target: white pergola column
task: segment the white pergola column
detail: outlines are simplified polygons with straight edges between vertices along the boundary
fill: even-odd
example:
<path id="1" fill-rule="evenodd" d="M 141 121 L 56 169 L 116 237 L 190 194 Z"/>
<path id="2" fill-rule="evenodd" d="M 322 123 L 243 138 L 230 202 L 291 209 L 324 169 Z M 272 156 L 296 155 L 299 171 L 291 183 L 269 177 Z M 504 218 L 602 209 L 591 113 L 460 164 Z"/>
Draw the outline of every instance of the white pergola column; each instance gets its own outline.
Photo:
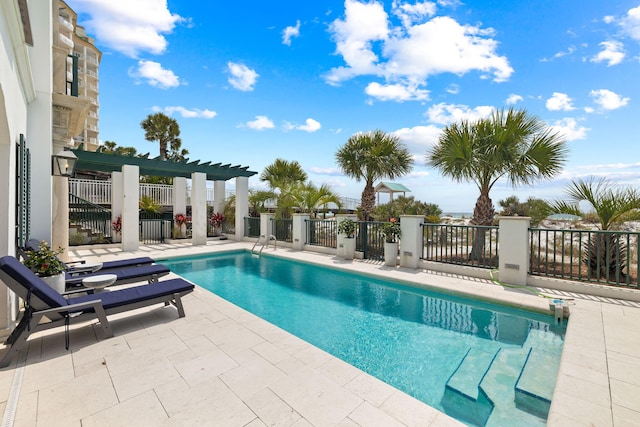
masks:
<path id="1" fill-rule="evenodd" d="M 187 186 L 187 179 L 183 177 L 173 177 L 173 201 L 172 199 L 173 206 L 173 215 L 182 214 L 186 216 L 186 212 Z M 184 235 L 186 230 L 186 224 L 183 224 L 180 231 L 181 235 Z"/>
<path id="2" fill-rule="evenodd" d="M 207 203 L 206 174 L 200 172 L 192 173 L 191 207 L 192 229 L 192 245 L 206 245 L 207 239 Z"/>
<path id="3" fill-rule="evenodd" d="M 223 213 L 225 208 L 225 191 L 226 193 L 225 181 L 214 181 L 214 213 Z"/>
<path id="4" fill-rule="evenodd" d="M 136 251 L 139 247 L 139 167 L 134 165 L 122 165 L 122 239 L 121 246 L 123 251 Z"/>
<path id="5" fill-rule="evenodd" d="M 124 190 L 123 183 L 123 176 L 122 172 L 112 172 L 111 177 L 111 222 L 114 223 L 120 215 L 122 221 L 124 196 L 123 191 Z M 118 234 L 112 230 L 112 243 L 118 243 L 122 241 L 122 231 Z"/>
<path id="6" fill-rule="evenodd" d="M 422 255 L 422 234 L 423 230 L 421 225 L 424 223 L 424 216 L 420 215 L 401 215 L 400 218 L 401 236 L 400 241 L 400 267 L 417 268 L 420 258 Z"/>
<path id="7" fill-rule="evenodd" d="M 505 283 L 515 285 L 526 286 L 529 264 L 530 255 L 529 250 L 529 230 L 531 218 L 525 217 L 507 216 L 509 217 L 499 217 L 499 245 L 498 249 L 499 265 L 499 280 Z"/>
<path id="8" fill-rule="evenodd" d="M 244 218 L 248 216 L 248 177 L 236 177 L 236 190 L 235 201 L 236 205 L 235 216 L 235 234 L 236 240 L 242 240 L 244 233 Z"/>

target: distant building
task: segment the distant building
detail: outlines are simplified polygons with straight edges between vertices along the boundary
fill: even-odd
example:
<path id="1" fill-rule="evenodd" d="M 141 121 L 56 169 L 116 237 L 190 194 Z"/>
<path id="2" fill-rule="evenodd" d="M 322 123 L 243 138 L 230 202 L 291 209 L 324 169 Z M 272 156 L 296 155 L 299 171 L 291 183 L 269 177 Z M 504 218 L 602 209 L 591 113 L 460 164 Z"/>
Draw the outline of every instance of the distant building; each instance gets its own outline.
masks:
<path id="1" fill-rule="evenodd" d="M 54 138 L 59 139 L 59 143 L 76 149 L 80 144 L 84 144 L 84 149 L 90 151 L 96 151 L 99 145 L 99 66 L 101 59 L 101 52 L 96 48 L 94 39 L 87 36 L 84 27 L 77 25 L 77 15 L 63 0 L 53 0 L 58 16 L 53 22 L 53 105 L 54 109 L 53 114 Z"/>

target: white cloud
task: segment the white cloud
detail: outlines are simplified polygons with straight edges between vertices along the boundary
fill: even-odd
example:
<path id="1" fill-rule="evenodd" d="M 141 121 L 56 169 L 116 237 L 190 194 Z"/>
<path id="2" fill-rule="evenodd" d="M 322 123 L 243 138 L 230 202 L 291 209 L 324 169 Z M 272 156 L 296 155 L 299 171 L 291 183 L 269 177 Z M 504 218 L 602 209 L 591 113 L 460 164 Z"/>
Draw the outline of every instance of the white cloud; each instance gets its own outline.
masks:
<path id="1" fill-rule="evenodd" d="M 311 118 L 307 118 L 304 125 L 294 125 L 287 122 L 284 126 L 286 130 L 298 130 L 305 131 L 311 133 L 318 131 L 321 127 L 321 123 Z"/>
<path id="2" fill-rule="evenodd" d="M 268 117 L 264 116 L 256 116 L 255 120 L 247 122 L 245 126 L 255 130 L 273 129 L 275 125 Z"/>
<path id="3" fill-rule="evenodd" d="M 614 110 L 626 106 L 630 100 L 630 98 L 624 98 L 612 91 L 605 89 L 598 90 L 592 90 L 589 95 L 593 98 L 595 104 L 596 104 L 603 110 Z"/>
<path id="4" fill-rule="evenodd" d="M 228 82 L 235 88 L 242 91 L 253 91 L 255 85 L 259 74 L 255 70 L 251 69 L 245 65 L 240 63 L 228 62 L 227 65 L 227 71 L 230 75 Z"/>
<path id="5" fill-rule="evenodd" d="M 356 0 L 345 0 L 345 19 L 336 19 L 329 28 L 336 45 L 336 53 L 342 56 L 346 65 L 331 69 L 325 78 L 328 83 L 335 85 L 354 77 L 364 75 L 384 77 L 386 81 L 384 86 L 393 87 L 401 84 L 408 87 L 421 88 L 429 76 L 444 73 L 464 74 L 471 71 L 480 71 L 484 77 L 493 76 L 494 81 L 506 81 L 513 72 L 507 58 L 496 53 L 498 43 L 493 38 L 494 30 L 470 25 L 462 25 L 450 17 L 439 16 L 429 19 L 435 12 L 435 3 L 421 2 L 412 5 L 393 1 L 393 12 L 401 18 L 402 25 L 393 26 L 381 3 L 377 1 L 364 3 Z"/>
<path id="6" fill-rule="evenodd" d="M 514 105 L 519 102 L 523 101 L 523 97 L 519 95 L 515 94 L 510 94 L 506 100 L 507 101 L 505 101 L 507 105 Z"/>
<path id="7" fill-rule="evenodd" d="M 615 41 L 606 41 L 598 44 L 603 47 L 603 50 L 593 57 L 591 58 L 591 62 L 608 62 L 606 66 L 612 66 L 621 63 L 625 56 L 623 45 L 621 42 Z"/>
<path id="8" fill-rule="evenodd" d="M 463 105 L 449 104 L 441 103 L 430 106 L 425 114 L 430 122 L 438 124 L 447 125 L 454 122 L 458 122 L 462 120 L 476 121 L 479 119 L 489 117 L 495 109 L 491 106 L 478 106 L 473 109 L 467 106 Z"/>
<path id="9" fill-rule="evenodd" d="M 551 98 L 547 99 L 546 104 L 546 108 L 551 111 L 570 111 L 575 109 L 572 104 L 572 100 L 567 94 L 556 92 L 554 92 Z"/>
<path id="10" fill-rule="evenodd" d="M 298 37 L 300 33 L 300 28 L 301 24 L 300 20 L 296 20 L 296 26 L 288 26 L 283 30 L 282 35 L 283 39 L 282 43 L 288 46 L 292 45 L 291 44 L 291 39 L 294 37 Z"/>
<path id="11" fill-rule="evenodd" d="M 423 2 L 417 2 L 414 4 L 404 3 L 393 0 L 392 7 L 393 13 L 401 19 L 403 26 L 408 27 L 415 22 L 418 22 L 434 15 L 436 11 L 436 3 L 427 1 Z"/>
<path id="12" fill-rule="evenodd" d="M 590 129 L 583 126 L 579 126 L 577 120 L 573 118 L 564 118 L 564 119 L 556 121 L 550 127 L 553 131 L 559 133 L 568 141 L 582 140 L 586 138 L 586 134 Z"/>
<path id="13" fill-rule="evenodd" d="M 382 85 L 376 82 L 371 82 L 365 89 L 366 94 L 376 99 L 383 101 L 395 101 L 400 102 L 416 100 L 427 100 L 429 97 L 429 91 L 423 89 L 419 89 L 416 85 L 410 85 L 408 86 L 400 84 L 392 84 Z"/>
<path id="14" fill-rule="evenodd" d="M 447 92 L 451 94 L 458 94 L 460 90 L 460 89 L 459 85 L 455 84 L 450 84 L 446 89 Z"/>
<path id="15" fill-rule="evenodd" d="M 608 15 L 604 17 L 603 20 L 604 23 L 609 24 L 613 23 L 615 21 L 615 17 L 610 15 Z"/>
<path id="16" fill-rule="evenodd" d="M 138 62 L 138 70 L 131 68 L 129 71 L 129 75 L 134 78 L 144 80 L 150 85 L 158 88 L 165 89 L 176 87 L 180 85 L 179 78 L 170 70 L 164 69 L 160 63 L 152 61 L 142 60 Z"/>
<path id="17" fill-rule="evenodd" d="M 636 41 L 640 41 L 640 6 L 630 9 L 625 17 L 621 19 L 620 24 L 626 34 Z"/>
<path id="18" fill-rule="evenodd" d="M 101 44 L 131 57 L 137 57 L 140 52 L 147 52 L 153 54 L 161 54 L 166 50 L 167 42 L 164 35 L 172 33 L 177 23 L 187 22 L 188 20 L 170 12 L 166 0 L 141 0 L 131 1 L 126 3 L 109 0 L 80 0 L 73 3 L 74 10 L 82 17 L 81 13 L 89 15 L 88 19 L 81 21 L 89 33 L 94 34 Z"/>
<path id="19" fill-rule="evenodd" d="M 423 160 L 427 150 L 429 148 L 437 143 L 442 129 L 433 125 L 429 125 L 427 126 L 417 126 L 410 128 L 402 128 L 391 133 L 398 137 L 407 147 L 416 160 Z"/>
<path id="20" fill-rule="evenodd" d="M 344 174 L 341 169 L 337 168 L 328 168 L 312 167 L 308 169 L 311 172 L 318 175 L 340 176 L 344 175 Z"/>
<path id="21" fill-rule="evenodd" d="M 210 119 L 216 117 L 217 112 L 207 109 L 203 110 L 197 109 L 188 109 L 184 107 L 180 106 L 167 106 L 163 108 L 157 107 L 153 107 L 153 111 L 163 111 L 169 115 L 174 113 L 178 113 L 184 118 L 203 118 Z"/>

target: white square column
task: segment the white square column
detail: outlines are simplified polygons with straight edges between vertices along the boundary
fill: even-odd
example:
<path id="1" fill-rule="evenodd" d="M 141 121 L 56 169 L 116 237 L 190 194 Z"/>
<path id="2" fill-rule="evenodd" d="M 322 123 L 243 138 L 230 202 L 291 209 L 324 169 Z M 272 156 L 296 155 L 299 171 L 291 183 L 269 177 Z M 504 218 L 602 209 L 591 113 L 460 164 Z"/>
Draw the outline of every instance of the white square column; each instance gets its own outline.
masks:
<path id="1" fill-rule="evenodd" d="M 271 213 L 260 213 L 260 236 L 264 236 L 268 239 L 270 235 L 274 234 L 273 229 L 273 219 L 275 218 L 275 214 Z"/>
<path id="2" fill-rule="evenodd" d="M 530 256 L 529 247 L 529 230 L 531 218 L 527 217 L 507 216 L 509 217 L 499 217 L 499 245 L 498 249 L 499 263 L 499 281 L 509 284 L 524 286 L 527 284 L 527 280 Z"/>
<path id="3" fill-rule="evenodd" d="M 243 239 L 244 235 L 244 218 L 247 217 L 249 212 L 248 207 L 248 177 L 236 177 L 236 190 L 235 201 L 236 205 L 235 218 L 235 238 L 239 241 Z"/>
<path id="4" fill-rule="evenodd" d="M 223 213 L 225 208 L 225 203 L 226 181 L 214 181 L 214 213 Z"/>
<path id="5" fill-rule="evenodd" d="M 113 224 L 117 219 L 119 215 L 122 221 L 123 205 L 124 200 L 123 193 L 123 176 L 121 172 L 112 172 L 111 177 L 111 220 Z M 119 234 L 112 230 L 112 242 L 117 243 L 121 241 L 122 230 Z"/>
<path id="6" fill-rule="evenodd" d="M 192 245 L 206 245 L 207 239 L 207 204 L 206 195 L 207 191 L 206 186 L 206 174 L 199 172 L 196 172 L 192 174 L 191 204 L 192 210 L 191 214 L 192 222 Z"/>
<path id="7" fill-rule="evenodd" d="M 423 231 L 422 226 L 424 222 L 424 215 L 400 215 L 400 222 L 401 231 L 400 244 L 400 266 L 408 268 L 417 268 L 420 259 L 422 255 L 423 245 L 422 241 L 423 241 L 422 235 Z"/>
<path id="8" fill-rule="evenodd" d="M 336 255 L 339 257 L 344 257 L 344 242 L 345 238 L 346 238 L 344 234 L 338 233 L 336 238 L 337 250 Z M 336 230 L 337 230 L 341 222 L 347 219 L 350 219 L 357 222 L 358 220 L 357 215 L 353 214 L 335 214 L 336 222 Z M 356 234 L 358 230 L 356 227 Z"/>
<path id="9" fill-rule="evenodd" d="M 303 250 L 304 246 L 306 243 L 306 231 L 307 223 L 310 218 L 310 215 L 305 213 L 306 214 L 293 214 L 293 225 L 292 223 L 293 231 L 292 229 L 293 248 L 296 250 Z"/>
<path id="10" fill-rule="evenodd" d="M 172 202 L 173 206 L 173 215 L 182 214 L 186 216 L 187 183 L 186 178 L 182 177 L 174 177 L 173 180 L 173 198 Z M 186 224 L 182 224 L 180 232 L 183 237 L 186 231 Z"/>
<path id="11" fill-rule="evenodd" d="M 139 233 L 139 167 L 134 165 L 122 165 L 122 241 L 121 246 L 123 251 L 136 251 L 139 247 L 139 242 L 140 238 Z"/>

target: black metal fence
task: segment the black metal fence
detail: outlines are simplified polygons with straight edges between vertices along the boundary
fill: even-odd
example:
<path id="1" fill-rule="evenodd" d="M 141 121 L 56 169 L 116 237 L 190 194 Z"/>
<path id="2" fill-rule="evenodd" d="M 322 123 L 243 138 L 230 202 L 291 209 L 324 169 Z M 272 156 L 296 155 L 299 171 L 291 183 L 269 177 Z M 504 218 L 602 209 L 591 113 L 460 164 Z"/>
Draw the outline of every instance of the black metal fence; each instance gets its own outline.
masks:
<path id="1" fill-rule="evenodd" d="M 78 225 L 93 234 L 98 234 L 105 238 L 110 238 L 112 233 L 111 222 L 111 211 L 99 205 L 95 204 L 69 193 L 69 223 Z"/>
<path id="2" fill-rule="evenodd" d="M 486 268 L 498 268 L 498 226 L 476 226 L 432 224 L 423 224 L 423 245 L 422 259 L 432 261 Z"/>
<path id="3" fill-rule="evenodd" d="M 165 239 L 169 239 L 173 237 L 174 218 L 170 212 L 160 214 L 140 212 L 139 217 L 139 239 L 142 244 L 163 243 Z"/>
<path id="4" fill-rule="evenodd" d="M 387 222 L 362 221 L 357 222 L 356 241 L 356 251 L 363 252 L 363 259 L 378 260 L 384 260 L 384 238 L 381 227 Z"/>
<path id="5" fill-rule="evenodd" d="M 256 238 L 260 236 L 260 224 L 261 220 L 260 217 L 244 217 L 244 236 L 249 237 Z"/>
<path id="6" fill-rule="evenodd" d="M 638 266 L 640 262 L 640 252 L 638 246 L 640 233 L 634 232 L 605 231 L 595 230 L 570 230 L 530 229 L 530 265 L 529 274 L 611 285 L 626 286 L 634 288 L 638 288 L 640 284 L 640 279 L 638 275 Z"/>
<path id="7" fill-rule="evenodd" d="M 273 233 L 278 241 L 282 241 L 292 243 L 293 241 L 293 219 L 272 219 L 272 225 Z"/>
<path id="8" fill-rule="evenodd" d="M 337 226 L 335 220 L 310 219 L 306 221 L 306 244 L 308 245 L 335 248 L 337 247 Z"/>

